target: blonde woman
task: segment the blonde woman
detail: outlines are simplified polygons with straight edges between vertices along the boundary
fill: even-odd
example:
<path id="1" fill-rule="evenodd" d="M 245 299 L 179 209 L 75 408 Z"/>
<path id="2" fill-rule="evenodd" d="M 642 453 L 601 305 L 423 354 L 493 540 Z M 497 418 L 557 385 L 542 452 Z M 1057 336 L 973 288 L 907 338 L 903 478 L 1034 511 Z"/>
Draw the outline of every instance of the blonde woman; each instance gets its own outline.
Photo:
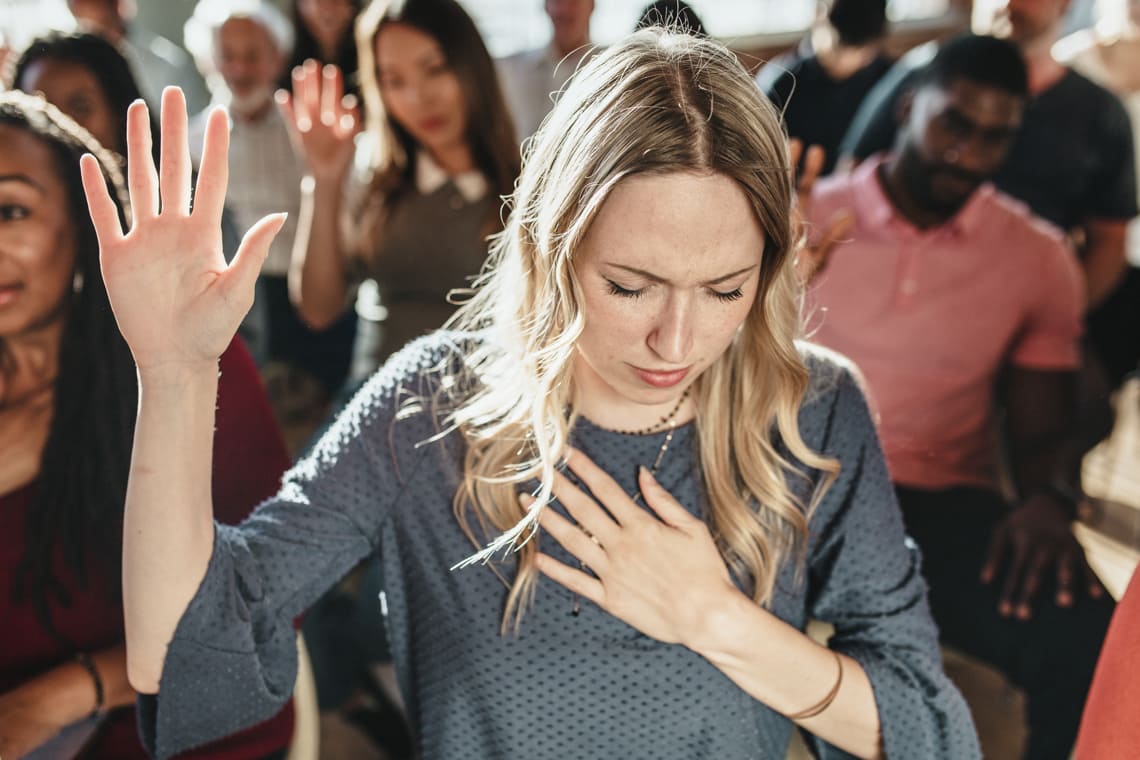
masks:
<path id="1" fill-rule="evenodd" d="M 789 163 L 776 116 L 730 51 L 714 43 L 651 29 L 603 52 L 576 76 L 537 139 L 477 292 L 445 331 L 418 340 L 391 358 L 273 497 L 239 528 L 216 526 L 209 517 L 209 457 L 217 355 L 247 308 L 259 261 L 280 220 L 271 217 L 253 229 L 228 269 L 215 240 L 225 182 L 226 120 L 211 117 L 193 215 L 182 155 L 165 158 L 157 183 L 141 170 L 133 179 L 138 221 L 124 236 L 89 165 L 88 193 L 115 312 L 140 367 L 140 407 L 125 526 L 124 588 L 131 683 L 150 695 L 142 731 L 162 758 L 269 713 L 291 691 L 296 661 L 290 621 L 362 557 L 375 551 L 384 565 L 386 612 L 396 666 L 420 756 L 427 758 L 748 758 L 781 756 L 795 723 L 814 736 L 824 757 L 976 758 L 978 749 L 967 709 L 943 674 L 915 551 L 904 535 L 866 405 L 844 364 L 796 341 L 799 328 Z M 164 97 L 163 147 L 182 141 L 183 100 L 172 90 Z M 828 647 L 801 633 L 810 616 L 836 625 Z M 132 151 L 146 152 L 143 109 L 135 108 L 129 128 Z"/>

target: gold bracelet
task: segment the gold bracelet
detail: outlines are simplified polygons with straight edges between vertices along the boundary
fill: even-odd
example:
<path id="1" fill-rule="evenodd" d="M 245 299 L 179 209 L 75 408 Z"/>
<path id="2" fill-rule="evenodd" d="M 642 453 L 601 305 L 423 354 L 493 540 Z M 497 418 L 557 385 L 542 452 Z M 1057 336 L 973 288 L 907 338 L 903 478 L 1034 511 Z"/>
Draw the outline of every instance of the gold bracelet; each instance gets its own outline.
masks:
<path id="1" fill-rule="evenodd" d="M 835 682 L 828 694 L 817 704 L 803 711 L 785 716 L 794 721 L 799 721 L 817 716 L 827 709 L 832 703 L 838 695 L 843 679 L 844 668 L 840 655 L 832 650 L 831 650 L 838 667 L 838 674 Z"/>

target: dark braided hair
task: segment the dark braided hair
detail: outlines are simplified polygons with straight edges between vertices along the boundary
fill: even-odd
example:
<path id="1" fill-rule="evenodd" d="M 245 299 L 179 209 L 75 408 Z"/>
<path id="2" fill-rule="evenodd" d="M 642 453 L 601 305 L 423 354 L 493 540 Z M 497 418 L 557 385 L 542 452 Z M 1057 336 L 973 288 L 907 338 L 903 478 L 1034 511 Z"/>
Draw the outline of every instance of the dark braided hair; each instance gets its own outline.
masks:
<path id="1" fill-rule="evenodd" d="M 91 578 L 118 578 L 121 549 L 120 533 L 137 402 L 135 367 L 128 348 L 117 327 L 100 273 L 98 245 L 81 184 L 78 158 L 89 152 L 98 159 L 112 197 L 117 200 L 124 223 L 130 212 L 118 163 L 92 136 L 49 103 L 17 91 L 0 94 L 0 124 L 32 134 L 51 151 L 55 171 L 66 189 L 68 216 L 75 223 L 75 276 L 81 286 L 68 290 L 54 391 L 52 419 L 26 521 L 25 551 L 11 589 L 16 603 L 31 602 L 48 630 L 54 632 L 49 611 L 52 600 L 65 605 L 70 602 L 63 580 L 57 576 L 53 563 L 58 556 L 85 591 Z M 109 593 L 118 595 L 118 583 L 112 583 Z"/>

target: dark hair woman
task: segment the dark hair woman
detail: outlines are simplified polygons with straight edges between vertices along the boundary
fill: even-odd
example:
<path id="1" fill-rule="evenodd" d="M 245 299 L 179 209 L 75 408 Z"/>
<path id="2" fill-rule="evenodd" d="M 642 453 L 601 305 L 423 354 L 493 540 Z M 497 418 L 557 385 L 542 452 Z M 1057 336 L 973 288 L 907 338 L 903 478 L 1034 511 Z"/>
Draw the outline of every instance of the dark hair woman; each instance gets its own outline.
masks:
<path id="1" fill-rule="evenodd" d="M 135 694 L 128 685 L 119 587 L 122 519 L 138 396 L 133 358 L 115 324 L 99 268 L 98 244 L 85 207 L 78 161 L 83 152 L 95 155 L 119 214 L 129 218 L 118 161 L 88 133 L 50 104 L 20 92 L 0 93 L 0 578 L 4 579 L 0 602 L 4 644 L 0 648 L 0 757 L 18 757 L 52 739 L 65 727 L 86 740 L 82 758 L 144 758 L 134 719 Z M 288 461 L 247 352 L 235 339 L 221 361 L 225 394 L 221 399 L 213 487 L 219 520 L 239 522 L 253 502 L 273 492 Z M 288 707 L 264 724 L 195 752 L 198 757 L 259 758 L 285 748 L 291 736 L 292 710 Z"/>
<path id="2" fill-rule="evenodd" d="M 511 192 L 521 164 L 518 146 L 491 58 L 472 20 L 455 0 L 406 0 L 402 2 L 374 2 L 359 17 L 357 31 L 361 84 L 367 118 L 363 135 L 353 141 L 359 119 L 355 110 L 341 102 L 341 75 L 332 67 L 321 69 L 313 61 L 294 71 L 294 94 L 289 102 L 312 180 L 307 184 L 295 253 L 293 292 L 301 315 L 312 325 L 322 328 L 342 313 L 353 282 L 370 277 L 378 284 L 379 300 L 386 312 L 382 339 L 372 344 L 363 365 L 371 369 L 407 341 L 441 325 L 453 313 L 446 297 L 452 289 L 465 287 L 485 262 L 487 236 L 501 228 L 501 197 Z"/>
<path id="3" fill-rule="evenodd" d="M 358 62 L 357 48 L 354 32 L 354 22 L 364 6 L 364 0 L 293 0 L 291 13 L 294 31 L 294 42 L 280 86 L 287 89 L 291 86 L 291 70 L 311 59 L 321 63 L 336 65 L 344 74 L 348 91 L 358 92 L 357 70 Z"/>
<path id="4" fill-rule="evenodd" d="M 122 156 L 126 156 L 125 131 L 125 116 L 131 102 L 144 98 L 127 62 L 116 46 L 100 36 L 87 33 L 69 34 L 52 33 L 34 40 L 18 58 L 11 77 L 11 89 L 40 94 L 95 137 L 101 145 Z"/>

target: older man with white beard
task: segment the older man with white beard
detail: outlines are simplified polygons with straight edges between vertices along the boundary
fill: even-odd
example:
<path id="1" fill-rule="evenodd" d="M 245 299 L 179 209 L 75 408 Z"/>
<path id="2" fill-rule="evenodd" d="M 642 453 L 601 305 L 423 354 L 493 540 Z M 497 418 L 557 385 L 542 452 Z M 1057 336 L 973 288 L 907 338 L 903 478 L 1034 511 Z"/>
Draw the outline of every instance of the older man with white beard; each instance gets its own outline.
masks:
<path id="1" fill-rule="evenodd" d="M 345 320 L 320 334 L 309 330 L 299 319 L 289 300 L 287 280 L 300 204 L 300 187 L 304 171 L 304 160 L 296 153 L 287 124 L 274 103 L 274 93 L 294 39 L 291 23 L 268 0 L 201 0 L 185 29 L 186 42 L 212 86 L 214 103 L 222 105 L 230 115 L 229 187 L 226 202 L 242 233 L 266 214 L 287 210 L 290 216 L 273 243 L 258 283 L 258 300 L 262 308 L 264 336 L 259 336 L 264 361 L 282 363 L 291 370 L 300 369 L 315 378 L 323 387 L 312 400 L 322 403 L 340 387 L 347 372 L 353 334 L 353 320 Z M 196 165 L 201 154 L 206 110 L 190 121 L 191 156 Z M 290 389 L 298 386 L 292 374 L 282 384 Z M 278 395 L 271 386 L 270 393 L 278 407 Z M 292 408 L 296 398 L 286 402 Z M 293 409 L 304 417 L 306 411 Z"/>

